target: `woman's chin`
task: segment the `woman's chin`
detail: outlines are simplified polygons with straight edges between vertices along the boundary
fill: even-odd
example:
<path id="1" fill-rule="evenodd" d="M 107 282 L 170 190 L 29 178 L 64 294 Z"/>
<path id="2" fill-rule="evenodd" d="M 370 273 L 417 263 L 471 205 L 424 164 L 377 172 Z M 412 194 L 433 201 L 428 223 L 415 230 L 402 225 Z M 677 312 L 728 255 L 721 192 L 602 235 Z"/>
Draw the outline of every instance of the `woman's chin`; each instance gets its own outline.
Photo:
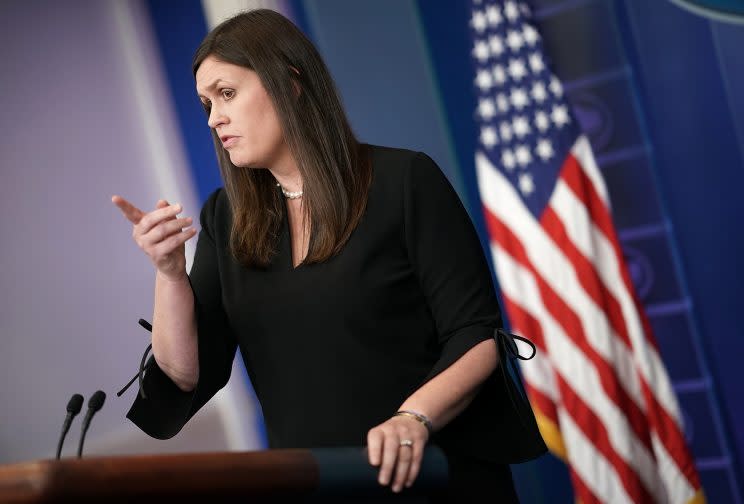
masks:
<path id="1" fill-rule="evenodd" d="M 233 165 L 237 167 L 244 168 L 251 168 L 256 164 L 251 160 L 238 154 L 230 152 L 230 159 Z"/>

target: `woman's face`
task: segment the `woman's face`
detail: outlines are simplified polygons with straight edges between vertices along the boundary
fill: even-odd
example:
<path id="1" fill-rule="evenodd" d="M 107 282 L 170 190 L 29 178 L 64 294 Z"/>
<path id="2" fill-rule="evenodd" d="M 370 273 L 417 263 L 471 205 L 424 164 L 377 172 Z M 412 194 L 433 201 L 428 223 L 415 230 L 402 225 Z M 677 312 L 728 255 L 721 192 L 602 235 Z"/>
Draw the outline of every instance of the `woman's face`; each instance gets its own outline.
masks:
<path id="1" fill-rule="evenodd" d="M 256 72 L 240 66 L 220 61 L 209 55 L 202 63 L 196 73 L 196 89 L 202 103 L 211 108 L 208 121 L 209 126 L 217 132 L 223 147 L 228 153 L 233 164 L 240 167 L 263 168 L 270 168 L 283 161 L 288 154 L 278 118 L 272 103 Z"/>

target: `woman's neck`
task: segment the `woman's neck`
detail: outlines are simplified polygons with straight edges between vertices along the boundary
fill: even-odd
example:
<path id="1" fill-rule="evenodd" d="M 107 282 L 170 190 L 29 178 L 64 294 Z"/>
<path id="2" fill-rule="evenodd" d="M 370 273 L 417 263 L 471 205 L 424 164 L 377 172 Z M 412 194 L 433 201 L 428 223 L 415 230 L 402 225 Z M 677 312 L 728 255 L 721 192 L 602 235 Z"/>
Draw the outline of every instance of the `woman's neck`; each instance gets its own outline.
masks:
<path id="1" fill-rule="evenodd" d="M 274 167 L 269 168 L 269 170 L 284 190 L 290 192 L 298 192 L 303 190 L 302 178 L 296 163 L 294 159 L 288 153 L 283 159 L 276 163 Z"/>

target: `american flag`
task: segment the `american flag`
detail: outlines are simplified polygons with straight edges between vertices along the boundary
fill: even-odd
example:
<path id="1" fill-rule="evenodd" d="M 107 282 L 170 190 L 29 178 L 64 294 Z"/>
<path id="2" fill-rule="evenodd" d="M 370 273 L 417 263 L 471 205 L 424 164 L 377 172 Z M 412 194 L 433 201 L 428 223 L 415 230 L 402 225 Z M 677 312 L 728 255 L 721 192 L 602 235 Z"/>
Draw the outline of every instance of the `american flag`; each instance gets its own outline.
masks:
<path id="1" fill-rule="evenodd" d="M 542 433 L 551 451 L 567 463 L 577 499 L 584 504 L 595 502 L 641 502 L 700 503 L 706 500 L 684 436 L 677 401 L 654 338 L 634 290 L 613 224 L 607 191 L 587 137 L 581 132 L 564 97 L 562 84 L 548 68 L 540 34 L 530 22 L 530 9 L 524 2 L 473 0 L 470 25 L 478 102 L 475 114 L 481 130 L 475 160 L 479 188 L 490 239 L 490 247 L 506 313 L 514 331 L 531 339 L 539 347 L 536 358 L 521 366 L 525 384 Z"/>

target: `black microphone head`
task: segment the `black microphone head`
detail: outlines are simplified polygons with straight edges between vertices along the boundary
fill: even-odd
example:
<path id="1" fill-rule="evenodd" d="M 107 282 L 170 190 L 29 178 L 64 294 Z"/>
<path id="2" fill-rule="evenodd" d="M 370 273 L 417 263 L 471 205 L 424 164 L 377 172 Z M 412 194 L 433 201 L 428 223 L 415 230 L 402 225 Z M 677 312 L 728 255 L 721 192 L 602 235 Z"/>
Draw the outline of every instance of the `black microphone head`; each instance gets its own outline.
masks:
<path id="1" fill-rule="evenodd" d="M 103 391 L 99 390 L 93 394 L 89 400 L 88 405 L 89 410 L 96 411 L 101 409 L 105 401 L 106 395 Z"/>
<path id="2" fill-rule="evenodd" d="M 74 394 L 69 401 L 67 405 L 67 412 L 76 415 L 81 411 L 84 400 L 82 395 L 78 394 Z"/>

